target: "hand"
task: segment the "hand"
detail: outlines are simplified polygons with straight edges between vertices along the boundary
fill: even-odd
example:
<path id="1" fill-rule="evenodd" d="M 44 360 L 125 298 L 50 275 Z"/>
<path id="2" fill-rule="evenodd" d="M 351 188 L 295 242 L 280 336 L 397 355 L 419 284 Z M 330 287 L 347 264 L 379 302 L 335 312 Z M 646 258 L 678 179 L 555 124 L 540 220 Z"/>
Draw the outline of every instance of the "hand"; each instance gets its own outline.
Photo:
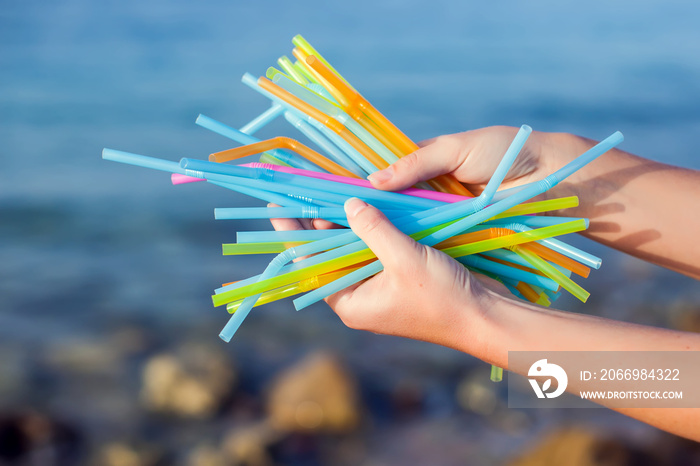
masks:
<path id="1" fill-rule="evenodd" d="M 355 233 L 366 242 L 384 266 L 384 270 L 373 277 L 328 297 L 326 301 L 339 316 L 346 325 L 352 328 L 422 340 L 467 351 L 467 345 L 473 348 L 478 347 L 478 325 L 482 320 L 480 316 L 489 308 L 487 303 L 495 296 L 459 263 L 438 250 L 419 244 L 394 227 L 379 210 L 354 197 L 346 202 L 345 208 L 349 223 Z M 277 229 L 300 229 L 304 226 L 295 219 L 272 219 L 273 226 Z M 314 222 L 314 227 L 327 228 L 331 224 Z M 490 286 L 498 287 L 498 283 L 485 278 Z"/>
<path id="2" fill-rule="evenodd" d="M 466 132 L 441 136 L 421 143 L 421 149 L 402 158 L 386 169 L 374 173 L 368 177 L 375 188 L 394 191 L 409 187 L 420 181 L 426 180 L 442 174 L 451 174 L 466 185 L 474 194 L 479 194 L 491 177 L 517 132 L 517 128 L 501 126 L 495 126 Z M 559 167 L 552 166 L 558 161 L 548 156 L 548 141 L 553 135 L 546 133 L 533 132 L 509 172 L 502 186 L 507 188 L 543 178 Z"/>

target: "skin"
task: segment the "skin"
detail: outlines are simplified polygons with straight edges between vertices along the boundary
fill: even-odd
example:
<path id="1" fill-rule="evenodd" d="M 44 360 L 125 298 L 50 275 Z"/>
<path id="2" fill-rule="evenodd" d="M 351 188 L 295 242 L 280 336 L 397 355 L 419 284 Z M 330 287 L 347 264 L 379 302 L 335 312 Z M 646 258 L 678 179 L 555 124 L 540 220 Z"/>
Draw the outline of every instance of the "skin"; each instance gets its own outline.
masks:
<path id="1" fill-rule="evenodd" d="M 372 250 L 384 266 L 384 271 L 371 278 L 328 297 L 326 301 L 348 327 L 431 342 L 462 351 L 489 363 L 508 369 L 508 351 L 528 350 L 569 351 L 593 350 L 602 351 L 700 351 L 700 335 L 640 325 L 545 308 L 509 298 L 495 282 L 468 272 L 463 266 L 439 251 L 419 244 L 396 229 L 378 210 L 358 199 L 351 199 L 344 205 L 351 228 Z M 689 215 L 700 201 L 700 172 L 679 168 L 647 160 L 614 148 L 547 193 L 546 197 L 579 196 L 581 206 L 554 215 L 586 217 L 592 222 L 586 236 L 616 249 L 695 278 L 700 278 L 700 248 L 692 247 L 700 227 L 700 215 Z M 400 190 L 441 174 L 451 173 L 475 194 L 481 193 L 518 128 L 491 127 L 468 132 L 443 136 L 424 142 L 419 150 L 368 178 L 378 190 Z M 502 185 L 506 188 L 542 179 L 594 145 L 594 141 L 568 134 L 533 132 Z M 700 409 L 651 409 L 637 408 L 618 411 L 664 430 L 700 441 Z M 332 224 L 321 220 L 305 221 L 274 219 L 275 229 L 332 228 Z"/>

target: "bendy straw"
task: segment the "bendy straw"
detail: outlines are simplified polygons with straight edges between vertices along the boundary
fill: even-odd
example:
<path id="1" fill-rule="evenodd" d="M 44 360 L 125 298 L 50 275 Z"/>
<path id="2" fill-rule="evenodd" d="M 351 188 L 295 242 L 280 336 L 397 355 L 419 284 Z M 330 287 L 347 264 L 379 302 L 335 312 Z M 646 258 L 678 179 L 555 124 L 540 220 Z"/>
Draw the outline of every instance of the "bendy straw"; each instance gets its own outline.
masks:
<path id="1" fill-rule="evenodd" d="M 342 150 L 318 130 L 291 111 L 285 111 L 284 116 L 287 121 L 318 146 L 335 162 L 345 167 L 354 174 L 364 179 L 369 174 L 357 164 Z"/>
<path id="2" fill-rule="evenodd" d="M 273 102 L 270 108 L 248 123 L 239 129 L 240 131 L 249 135 L 253 134 L 279 116 L 283 114 L 284 108 L 277 103 Z"/>
<path id="3" fill-rule="evenodd" d="M 262 293 L 260 299 L 256 302 L 255 307 L 272 302 L 301 293 L 313 290 L 338 278 L 356 269 L 356 267 L 311 277 L 286 286 Z M 227 304 L 227 311 L 233 315 L 242 303 L 242 299 L 231 303 Z"/>
<path id="4" fill-rule="evenodd" d="M 281 56 L 277 61 L 281 68 L 296 82 L 301 85 L 305 85 L 309 84 L 309 80 L 298 70 L 287 56 Z"/>
<path id="5" fill-rule="evenodd" d="M 309 118 L 308 122 L 318 129 L 322 126 L 327 130 L 334 133 L 348 145 L 354 150 L 345 152 L 349 155 L 358 154 L 358 159 L 352 159 L 366 171 L 370 173 L 387 166 L 386 162 L 374 153 L 352 133 L 339 122 L 317 110 L 273 83 L 263 78 L 257 79 L 247 73 L 242 78 L 243 83 L 273 101 L 282 105 L 288 110 L 299 112 Z M 315 126 L 316 122 L 319 126 Z"/>
<path id="6" fill-rule="evenodd" d="M 354 178 L 339 176 L 328 173 L 321 173 L 288 167 L 283 167 L 253 162 L 242 165 L 259 168 L 266 168 L 277 171 L 320 179 L 369 188 L 374 189 L 370 181 Z M 408 188 L 397 192 L 403 194 L 430 199 L 442 202 L 458 202 L 469 198 L 462 196 L 451 194 L 416 188 Z"/>
<path id="7" fill-rule="evenodd" d="M 388 191 L 384 191 L 358 186 L 341 183 L 335 183 L 322 179 L 305 177 L 300 175 L 267 169 L 206 162 L 200 160 L 184 158 L 181 162 L 181 166 L 194 172 L 211 173 L 273 181 L 278 184 L 284 184 L 301 188 L 308 188 L 327 192 L 331 194 L 344 194 L 345 198 L 354 197 L 370 200 L 395 208 L 403 208 L 411 210 L 426 209 L 443 205 L 440 201 L 416 197 Z"/>
<path id="8" fill-rule="evenodd" d="M 316 165 L 332 173 L 339 175 L 353 177 L 358 177 L 355 174 L 294 139 L 285 137 L 276 137 L 271 139 L 262 141 L 252 144 L 215 153 L 209 156 L 209 161 L 221 163 L 225 162 L 275 149 L 286 149 L 295 152 Z"/>
<path id="9" fill-rule="evenodd" d="M 281 75 L 277 75 L 271 81 L 313 107 L 327 115 L 337 120 L 345 126 L 373 151 L 389 164 L 394 163 L 399 158 L 363 127 L 355 121 L 340 108 L 307 88 L 301 86 L 289 79 Z"/>
<path id="10" fill-rule="evenodd" d="M 261 219 L 284 218 L 306 218 L 311 219 L 320 218 L 329 220 L 342 219 L 346 219 L 346 215 L 343 207 L 327 207 L 305 206 L 303 207 L 297 207 L 259 208 L 254 207 L 248 208 L 215 208 L 215 219 L 220 220 Z M 405 216 L 405 210 L 391 210 L 387 209 L 382 212 L 389 218 L 393 218 Z"/>
<path id="11" fill-rule="evenodd" d="M 198 125 L 223 136 L 233 140 L 242 144 L 255 144 L 261 140 L 222 123 L 204 115 L 200 114 L 194 122 Z M 276 149 L 271 151 L 272 155 L 284 162 L 295 167 L 315 171 L 323 171 L 321 168 L 309 162 L 303 158 L 291 152 Z"/>

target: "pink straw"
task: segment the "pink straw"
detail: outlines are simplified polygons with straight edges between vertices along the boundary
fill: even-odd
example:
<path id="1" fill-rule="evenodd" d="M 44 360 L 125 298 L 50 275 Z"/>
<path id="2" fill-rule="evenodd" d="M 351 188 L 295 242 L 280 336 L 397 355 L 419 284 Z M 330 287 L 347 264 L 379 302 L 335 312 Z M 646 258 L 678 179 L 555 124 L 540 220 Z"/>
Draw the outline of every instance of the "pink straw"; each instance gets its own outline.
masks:
<path id="1" fill-rule="evenodd" d="M 368 180 L 364 180 L 325 173 L 321 173 L 307 170 L 264 163 L 254 162 L 240 165 L 255 168 L 265 168 L 297 175 L 311 177 L 336 182 L 374 189 L 372 185 Z M 445 202 L 452 203 L 461 201 L 471 198 L 463 196 L 452 194 L 426 190 L 415 188 L 409 188 L 398 192 L 402 194 Z"/>

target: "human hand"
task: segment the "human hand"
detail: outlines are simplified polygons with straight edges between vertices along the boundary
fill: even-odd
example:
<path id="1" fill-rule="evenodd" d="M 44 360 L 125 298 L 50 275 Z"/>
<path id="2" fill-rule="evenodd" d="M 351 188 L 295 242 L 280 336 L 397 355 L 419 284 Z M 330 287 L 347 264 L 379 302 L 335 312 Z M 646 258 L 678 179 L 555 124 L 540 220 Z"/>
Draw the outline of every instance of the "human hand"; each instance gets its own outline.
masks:
<path id="1" fill-rule="evenodd" d="M 459 133 L 440 136 L 420 143 L 421 148 L 415 152 L 404 157 L 387 168 L 372 174 L 368 178 L 375 188 L 394 191 L 407 188 L 421 181 L 430 179 L 443 174 L 451 174 L 467 186 L 470 191 L 478 195 L 483 189 L 491 177 L 517 132 L 518 128 L 502 126 L 495 126 Z M 548 133 L 533 132 L 513 164 L 502 185 L 502 189 L 523 184 L 543 178 L 562 165 L 562 161 L 550 156 L 551 138 L 556 136 Z"/>
<path id="2" fill-rule="evenodd" d="M 371 278 L 347 288 L 328 297 L 326 301 L 348 327 L 431 342 L 466 351 L 470 346 L 478 347 L 479 323 L 489 307 L 488 302 L 495 297 L 493 293 L 456 261 L 438 250 L 419 244 L 394 227 L 379 210 L 354 197 L 346 202 L 345 208 L 350 226 L 375 254 L 385 269 Z M 312 226 L 293 219 L 272 219 L 273 226 L 277 229 L 298 229 Z M 315 222 L 313 228 L 330 228 L 329 223 Z"/>

